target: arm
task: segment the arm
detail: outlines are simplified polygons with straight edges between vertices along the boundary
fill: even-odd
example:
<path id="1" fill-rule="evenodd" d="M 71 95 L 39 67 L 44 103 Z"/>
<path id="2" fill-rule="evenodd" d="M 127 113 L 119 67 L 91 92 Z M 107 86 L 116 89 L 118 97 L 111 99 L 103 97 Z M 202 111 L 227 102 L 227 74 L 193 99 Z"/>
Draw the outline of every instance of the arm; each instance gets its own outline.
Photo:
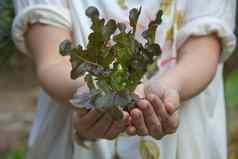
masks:
<path id="1" fill-rule="evenodd" d="M 236 44 L 236 40 L 233 31 L 235 24 L 235 12 L 236 0 L 209 0 L 211 1 L 199 0 L 193 1 L 187 0 L 185 8 L 181 10 L 184 14 L 182 19 L 183 23 L 176 34 L 177 48 L 179 46 L 177 62 L 176 66 L 160 76 L 156 74 L 145 86 L 146 100 L 138 103 L 138 108 L 131 112 L 133 125 L 127 132 L 134 133 L 143 132 L 142 135 L 147 133 L 152 136 L 159 139 L 165 135 L 176 131 L 179 121 L 177 109 L 179 108 L 180 102 L 191 98 L 195 96 L 205 89 L 212 80 L 215 75 L 217 69 L 218 61 L 224 62 L 232 53 Z"/>
<path id="2" fill-rule="evenodd" d="M 181 101 L 186 100 L 198 94 L 205 89 L 212 80 L 216 72 L 219 60 L 221 49 L 220 42 L 216 35 L 207 35 L 209 36 L 192 37 L 183 45 L 179 51 L 178 61 L 176 67 L 170 70 L 158 80 L 170 87 L 179 91 Z"/>
<path id="3" fill-rule="evenodd" d="M 17 14 L 13 24 L 13 38 L 17 47 L 24 53 L 32 57 L 36 65 L 37 73 L 40 82 L 42 86 L 55 101 L 66 106 L 70 106 L 69 100 L 78 88 L 82 91 L 84 91 L 84 87 L 79 87 L 85 84 L 82 79 L 76 80 L 71 80 L 70 75 L 71 69 L 71 65 L 69 61 L 69 57 L 64 57 L 59 54 L 59 46 L 62 41 L 66 39 L 71 39 L 72 24 L 70 11 L 66 4 L 67 4 L 68 0 L 49 0 L 45 1 L 41 0 L 15 0 L 14 2 Z M 125 129 L 125 124 L 129 117 L 129 113 L 125 112 L 123 121 L 113 122 L 109 115 L 100 113 L 94 109 L 89 110 L 74 110 L 75 114 L 73 118 L 74 125 L 78 135 L 87 138 L 103 138 L 112 139 Z"/>
<path id="4" fill-rule="evenodd" d="M 167 72 L 161 76 L 155 75 L 149 82 L 145 87 L 146 100 L 142 100 L 137 103 L 138 107 L 132 110 L 131 113 L 133 126 L 128 127 L 127 132 L 132 135 L 136 134 L 141 135 L 150 135 L 155 138 L 158 139 L 162 138 L 164 135 L 174 133 L 179 125 L 179 118 L 177 110 L 180 104 L 180 100 L 185 100 L 190 98 L 196 95 L 206 88 L 206 87 L 213 78 L 217 69 L 218 62 L 221 49 L 220 47 L 220 43 L 217 37 L 213 35 L 197 37 L 192 37 L 183 45 L 179 51 L 179 55 L 177 65 L 172 69 Z"/>
<path id="5" fill-rule="evenodd" d="M 67 105 L 69 105 L 69 100 L 78 88 L 84 84 L 83 79 L 76 80 L 72 80 L 70 77 L 71 65 L 68 57 L 64 57 L 60 55 L 58 49 L 61 42 L 66 39 L 71 39 L 69 32 L 58 28 L 47 25 L 39 24 L 34 24 L 28 32 L 26 37 L 29 50 L 33 53 L 33 58 L 35 62 L 37 70 L 37 74 L 39 78 L 40 82 L 43 87 L 49 94 L 52 97 L 57 101 Z M 94 109 L 88 111 L 86 110 L 76 110 L 76 114 L 74 117 L 74 124 L 79 136 L 89 139 L 101 138 L 112 139 L 119 135 L 125 129 L 125 125 L 128 121 L 129 115 L 127 112 L 124 112 L 124 117 L 122 121 L 117 122 L 113 122 L 111 117 L 107 114 L 102 114 L 98 112 Z"/>
<path id="6" fill-rule="evenodd" d="M 68 57 L 64 57 L 60 55 L 59 50 L 59 46 L 62 41 L 66 39 L 71 39 L 70 32 L 63 29 L 61 29 L 51 26 L 37 23 L 33 25 L 29 30 L 26 35 L 26 40 L 29 50 L 33 55 L 33 59 L 36 65 L 37 73 L 40 82 L 42 86 L 49 94 L 52 97 L 57 101 L 64 104 L 69 105 L 69 100 L 78 87 L 82 86 L 83 82 L 82 79 L 76 80 L 72 80 L 70 77 L 71 65 Z"/>

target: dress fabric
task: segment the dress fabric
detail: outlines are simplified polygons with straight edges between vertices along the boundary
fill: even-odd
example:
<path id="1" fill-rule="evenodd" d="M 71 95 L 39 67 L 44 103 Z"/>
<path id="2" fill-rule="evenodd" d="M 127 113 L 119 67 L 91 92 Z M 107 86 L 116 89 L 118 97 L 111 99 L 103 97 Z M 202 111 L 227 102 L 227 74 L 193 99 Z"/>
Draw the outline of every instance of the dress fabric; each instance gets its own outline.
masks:
<path id="1" fill-rule="evenodd" d="M 73 33 L 74 39 L 76 44 L 81 44 L 84 48 L 87 43 L 87 37 L 91 31 L 90 28 L 91 23 L 89 19 L 85 14 L 86 7 L 93 6 L 98 8 L 101 14 L 106 20 L 112 18 L 129 25 L 128 21 L 129 9 L 142 6 L 142 12 L 139 20 L 137 38 L 143 42 L 143 40 L 140 35 L 146 28 L 150 20 L 154 18 L 159 9 L 164 10 L 163 21 L 157 32 L 156 40 L 162 47 L 163 52 L 158 64 L 160 68 L 160 75 L 176 65 L 176 59 L 177 51 L 186 41 L 190 36 L 203 36 L 215 33 L 221 39 L 222 51 L 218 68 L 214 79 L 204 91 L 195 97 L 183 103 L 179 111 L 180 115 L 180 126 L 175 134 L 166 136 L 161 140 L 156 140 L 150 137 L 141 138 L 137 136 L 131 137 L 124 135 L 118 137 L 117 141 L 98 140 L 97 142 L 87 142 L 92 148 L 88 150 L 74 143 L 72 139 L 72 126 L 71 122 L 72 110 L 57 104 L 43 89 L 38 101 L 38 110 L 29 141 L 29 153 L 28 158 L 33 159 L 47 158 L 48 159 L 96 159 L 112 159 L 116 149 L 121 159 L 150 159 L 154 158 L 167 159 L 227 159 L 226 122 L 222 72 L 223 68 L 223 63 L 232 53 L 236 44 L 236 40 L 233 32 L 235 25 L 235 12 L 236 0 L 198 0 L 194 1 L 190 0 L 127 0 L 124 4 L 120 4 L 118 0 L 21 0 L 14 0 L 17 15 L 14 21 L 12 31 L 13 40 L 18 48 L 24 53 L 31 57 L 31 53 L 27 49 L 24 34 L 28 31 L 29 24 L 42 23 L 62 28 Z M 155 151 L 151 151 L 153 157 L 146 156 L 143 149 L 152 144 Z M 154 153 L 160 151 L 160 155 L 156 156 Z M 141 146 L 143 142 L 145 146 Z"/>

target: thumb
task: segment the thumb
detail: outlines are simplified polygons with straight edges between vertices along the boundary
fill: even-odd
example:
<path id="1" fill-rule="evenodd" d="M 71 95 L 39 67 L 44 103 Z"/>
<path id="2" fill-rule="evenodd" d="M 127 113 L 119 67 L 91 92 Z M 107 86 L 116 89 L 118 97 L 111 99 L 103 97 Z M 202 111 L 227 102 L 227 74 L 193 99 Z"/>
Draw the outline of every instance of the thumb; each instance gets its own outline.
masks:
<path id="1" fill-rule="evenodd" d="M 170 90 L 166 90 L 164 96 L 164 101 L 165 107 L 168 113 L 171 115 L 177 111 L 180 104 L 180 99 L 178 91 L 174 89 L 168 89 Z"/>

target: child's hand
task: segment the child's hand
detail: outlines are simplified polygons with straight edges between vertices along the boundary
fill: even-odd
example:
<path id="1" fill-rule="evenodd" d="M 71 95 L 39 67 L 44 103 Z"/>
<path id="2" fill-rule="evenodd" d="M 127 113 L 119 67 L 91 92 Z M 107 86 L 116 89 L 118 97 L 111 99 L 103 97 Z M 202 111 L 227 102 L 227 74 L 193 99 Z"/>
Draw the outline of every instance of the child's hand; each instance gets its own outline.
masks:
<path id="1" fill-rule="evenodd" d="M 107 139 L 111 140 L 117 137 L 120 133 L 125 131 L 126 127 L 126 124 L 129 123 L 129 115 L 128 113 L 123 111 L 123 118 L 121 121 L 115 122 L 113 120 L 109 114 L 105 113 L 100 113 L 94 109 L 89 110 L 83 109 L 79 109 L 81 110 L 76 111 L 73 119 L 74 127 L 76 130 L 78 135 L 83 138 L 88 139 Z"/>
<path id="2" fill-rule="evenodd" d="M 127 130 L 128 134 L 133 135 L 137 134 L 138 135 L 142 136 L 149 135 L 157 139 L 161 139 L 164 135 L 169 134 L 176 132 L 177 128 L 179 124 L 178 112 L 176 111 L 180 103 L 179 102 L 179 96 L 177 91 L 170 89 L 166 89 L 161 87 L 154 93 L 152 93 L 146 96 L 145 100 L 142 100 L 137 103 L 137 108 L 134 109 L 130 112 L 132 120 L 132 126 L 128 127 Z M 149 92 L 145 92 L 146 94 Z M 157 95 L 154 94 L 157 93 Z"/>

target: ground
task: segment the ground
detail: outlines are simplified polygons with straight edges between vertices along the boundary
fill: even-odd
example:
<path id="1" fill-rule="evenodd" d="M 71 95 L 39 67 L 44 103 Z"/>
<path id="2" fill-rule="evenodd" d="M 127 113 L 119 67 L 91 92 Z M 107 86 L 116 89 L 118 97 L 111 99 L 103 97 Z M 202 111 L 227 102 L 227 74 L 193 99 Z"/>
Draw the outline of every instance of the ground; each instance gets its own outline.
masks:
<path id="1" fill-rule="evenodd" d="M 0 152 L 9 149 L 14 149 L 22 146 L 25 142 L 33 120 L 35 112 L 36 98 L 39 91 L 39 85 L 37 81 L 36 76 L 34 72 L 34 65 L 30 61 L 30 60 L 24 57 L 17 56 L 19 60 L 12 65 L 5 68 L 1 68 L 0 71 L 1 76 L 0 81 Z"/>

